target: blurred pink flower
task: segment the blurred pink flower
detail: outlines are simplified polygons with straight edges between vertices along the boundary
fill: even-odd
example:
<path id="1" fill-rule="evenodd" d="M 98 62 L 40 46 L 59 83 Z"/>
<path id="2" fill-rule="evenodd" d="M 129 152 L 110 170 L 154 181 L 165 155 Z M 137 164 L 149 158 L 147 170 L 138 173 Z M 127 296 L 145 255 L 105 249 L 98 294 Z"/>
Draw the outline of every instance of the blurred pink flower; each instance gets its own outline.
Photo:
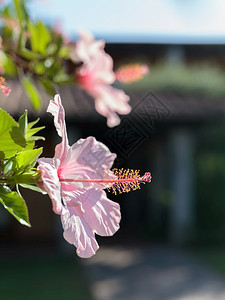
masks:
<path id="1" fill-rule="evenodd" d="M 117 70 L 115 73 L 116 75 L 116 79 L 123 83 L 129 84 L 140 80 L 143 79 L 144 76 L 149 73 L 149 69 L 147 65 L 139 64 L 126 64 L 128 65 L 123 65 L 119 68 Z"/>
<path id="2" fill-rule="evenodd" d="M 88 93 L 95 98 L 95 107 L 98 113 L 99 113 L 107 118 L 107 126 L 112 127 L 118 125 L 120 120 L 117 114 L 128 114 L 131 110 L 129 103 L 128 105 L 129 96 L 125 94 L 123 90 L 117 89 L 110 86 L 116 79 L 116 77 L 113 71 L 113 61 L 110 55 L 109 55 L 104 51 L 105 41 L 96 41 L 90 33 L 83 31 L 79 31 L 80 39 L 76 44 L 76 45 L 71 56 L 74 61 L 83 63 L 78 69 L 75 74 L 78 84 Z"/>
<path id="3" fill-rule="evenodd" d="M 54 158 L 42 158 L 38 160 L 39 165 L 38 168 L 41 173 L 41 178 L 38 184 L 41 189 L 49 194 L 52 201 L 53 210 L 56 214 L 60 214 L 64 233 L 64 237 L 69 243 L 74 244 L 77 249 L 77 254 L 81 257 L 92 257 L 99 247 L 95 238 L 95 233 L 104 236 L 112 236 L 119 228 L 119 224 L 121 217 L 119 204 L 108 199 L 106 194 L 102 189 L 110 186 L 110 183 L 102 183 L 100 178 L 106 178 L 112 180 L 117 178 L 110 170 L 114 161 L 116 154 L 111 153 L 105 145 L 99 142 L 93 137 L 79 140 L 70 147 L 68 143 L 65 120 L 65 114 L 59 95 L 55 95 L 54 101 L 51 100 L 47 111 L 51 113 L 54 117 L 54 123 L 58 133 L 62 138 L 62 142 L 56 146 Z"/>
<path id="4" fill-rule="evenodd" d="M 5 96 L 9 96 L 10 92 L 11 92 L 11 88 L 7 87 L 7 84 L 4 77 L 0 76 L 0 89 Z"/>

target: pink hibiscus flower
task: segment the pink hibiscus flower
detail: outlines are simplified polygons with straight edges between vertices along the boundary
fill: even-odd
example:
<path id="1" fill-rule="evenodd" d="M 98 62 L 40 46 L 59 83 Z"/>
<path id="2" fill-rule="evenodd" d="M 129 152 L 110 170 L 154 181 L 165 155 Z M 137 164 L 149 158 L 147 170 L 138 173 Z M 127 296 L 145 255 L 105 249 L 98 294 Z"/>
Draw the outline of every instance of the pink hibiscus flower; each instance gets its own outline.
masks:
<path id="1" fill-rule="evenodd" d="M 116 79 L 116 77 L 113 71 L 113 61 L 110 55 L 109 55 L 104 51 L 105 41 L 96 41 L 90 33 L 81 30 L 79 34 L 81 39 L 77 42 L 72 54 L 72 59 L 76 62 L 82 62 L 83 64 L 78 69 L 75 74 L 78 84 L 92 96 L 95 98 L 95 107 L 98 113 L 99 113 L 107 118 L 107 126 L 112 127 L 118 125 L 120 120 L 117 114 L 127 114 L 132 110 L 128 102 L 130 98 L 125 94 L 123 90 L 117 89 L 110 86 Z"/>
<path id="2" fill-rule="evenodd" d="M 64 237 L 69 243 L 74 244 L 77 249 L 77 254 L 81 257 L 92 257 L 99 247 L 95 238 L 95 233 L 102 236 L 112 236 L 119 228 L 119 224 L 121 217 L 119 204 L 108 199 L 106 194 L 104 188 L 111 188 L 115 191 L 128 191 L 129 188 L 135 189 L 139 187 L 139 182 L 150 181 L 151 177 L 149 172 L 142 177 L 135 172 L 124 172 L 118 171 L 114 173 L 110 170 L 117 154 L 112 154 L 105 145 L 99 142 L 93 137 L 78 140 L 75 144 L 69 147 L 67 136 L 64 110 L 59 95 L 55 95 L 54 101 L 51 100 L 47 111 L 51 113 L 54 117 L 54 123 L 58 133 L 62 138 L 62 142 L 56 146 L 54 158 L 42 158 L 38 160 L 41 176 L 38 185 L 43 192 L 47 192 L 52 201 L 53 210 L 56 214 L 60 214 L 64 233 Z"/>

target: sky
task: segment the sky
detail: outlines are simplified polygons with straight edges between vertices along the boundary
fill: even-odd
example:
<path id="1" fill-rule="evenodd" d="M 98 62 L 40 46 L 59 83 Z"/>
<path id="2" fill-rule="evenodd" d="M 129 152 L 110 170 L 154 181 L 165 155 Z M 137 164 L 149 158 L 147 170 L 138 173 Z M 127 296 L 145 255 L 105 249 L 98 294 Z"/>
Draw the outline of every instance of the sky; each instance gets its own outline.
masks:
<path id="1" fill-rule="evenodd" d="M 93 32 L 96 37 L 105 39 L 108 42 L 115 42 L 168 43 L 225 43 L 225 0 L 123 0 L 84 0 L 80 1 L 66 0 L 36 0 L 30 2 L 29 6 L 31 14 L 34 18 L 42 18 L 48 23 L 52 24 L 60 20 L 62 28 L 69 36 L 76 36 L 78 28 L 84 28 Z"/>

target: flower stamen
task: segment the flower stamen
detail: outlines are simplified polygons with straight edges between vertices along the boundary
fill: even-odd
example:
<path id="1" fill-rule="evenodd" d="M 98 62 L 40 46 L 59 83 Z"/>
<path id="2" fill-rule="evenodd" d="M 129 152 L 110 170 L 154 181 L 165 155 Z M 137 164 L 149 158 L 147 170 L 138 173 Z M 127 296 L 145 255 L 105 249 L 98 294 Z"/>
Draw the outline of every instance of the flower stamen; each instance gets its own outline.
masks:
<path id="1" fill-rule="evenodd" d="M 121 193 L 124 192 L 128 192 L 132 190 L 140 189 L 140 183 L 152 182 L 151 181 L 151 173 L 147 172 L 141 177 L 139 173 L 139 170 L 134 170 L 126 169 L 128 170 L 121 168 L 123 169 L 113 169 L 112 171 L 116 178 L 112 180 L 112 175 L 109 175 L 109 177 L 102 178 L 100 179 L 81 179 L 83 178 L 76 179 L 60 178 L 61 183 L 62 182 L 93 183 L 98 183 L 102 185 L 104 189 L 104 187 L 108 189 L 108 191 L 112 191 L 116 196 L 117 192 Z M 111 186 L 108 185 L 111 184 Z M 107 176 L 107 172 L 106 175 Z"/>

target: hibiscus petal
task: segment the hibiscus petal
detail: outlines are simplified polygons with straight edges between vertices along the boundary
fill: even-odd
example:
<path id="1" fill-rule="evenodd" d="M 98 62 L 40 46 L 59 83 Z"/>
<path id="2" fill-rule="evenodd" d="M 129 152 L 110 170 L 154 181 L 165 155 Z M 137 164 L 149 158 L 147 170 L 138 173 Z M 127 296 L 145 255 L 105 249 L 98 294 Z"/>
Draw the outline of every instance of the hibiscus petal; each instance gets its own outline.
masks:
<path id="1" fill-rule="evenodd" d="M 113 127 L 119 124 L 120 120 L 117 114 L 115 113 L 124 114 L 128 114 L 131 110 L 131 108 L 128 102 L 130 98 L 122 90 L 114 88 L 110 86 L 99 86 L 95 96 L 96 98 L 95 107 L 97 112 L 101 114 L 107 118 L 107 124 L 109 127 Z"/>
<path id="2" fill-rule="evenodd" d="M 61 99 L 59 95 L 54 96 L 54 101 L 50 99 L 50 103 L 47 109 L 47 112 L 50 112 L 54 117 L 54 123 L 57 131 L 60 137 L 62 137 L 62 142 L 56 146 L 55 151 L 55 157 L 59 159 L 63 159 L 67 154 L 67 152 L 69 148 L 65 121 L 65 112 L 61 102 Z"/>
<path id="3" fill-rule="evenodd" d="M 102 236 L 111 236 L 119 229 L 119 225 L 121 218 L 120 208 L 119 204 L 112 201 L 108 199 L 106 193 L 103 191 L 93 189 L 80 197 L 85 198 L 85 200 L 82 204 L 82 208 L 84 212 L 83 215 L 85 220 L 92 229 L 98 234 Z"/>
<path id="4" fill-rule="evenodd" d="M 38 159 L 38 161 L 39 165 L 37 169 L 41 171 L 41 179 L 37 184 L 43 191 L 47 192 L 52 201 L 53 210 L 56 214 L 60 214 L 62 211 L 61 192 L 61 187 L 57 173 L 57 164 L 59 164 L 59 161 L 53 158 L 42 158 Z"/>
<path id="5" fill-rule="evenodd" d="M 108 127 L 114 127 L 120 124 L 120 119 L 116 112 L 110 109 L 109 108 L 104 101 L 104 98 L 101 98 L 101 96 L 96 99 L 95 104 L 96 111 L 100 114 L 106 117 L 107 119 L 107 123 Z"/>
<path id="6" fill-rule="evenodd" d="M 116 79 L 115 73 L 113 71 L 113 60 L 111 56 L 106 53 L 102 51 L 101 52 L 99 51 L 95 58 L 94 62 L 92 64 L 94 63 L 95 65 L 94 73 L 93 75 L 95 82 L 96 80 L 95 85 L 102 84 L 106 85 L 107 84 L 112 84 Z"/>
<path id="7" fill-rule="evenodd" d="M 95 254 L 99 247 L 95 238 L 94 232 L 88 225 L 83 218 L 82 213 L 79 206 L 70 206 L 70 203 L 68 203 L 68 210 L 66 210 L 62 213 L 61 218 L 62 223 L 64 230 L 64 237 L 70 244 L 74 244 L 77 249 L 76 252 L 78 256 L 85 258 L 89 258 Z"/>
<path id="8" fill-rule="evenodd" d="M 110 151 L 103 143 L 99 142 L 93 137 L 89 137 L 86 139 L 81 139 L 71 147 L 68 151 L 67 156 L 61 163 L 58 173 L 61 179 L 97 179 L 107 178 L 116 179 L 115 175 L 109 171 L 113 164 L 116 157 L 116 154 L 110 152 Z M 102 187 L 102 184 L 90 182 L 91 183 L 86 182 L 81 185 L 80 188 L 86 188 L 86 189 L 95 187 L 101 190 L 107 186 Z M 74 185 L 78 188 L 80 187 L 76 184 Z M 75 183 L 70 183 L 73 185 Z"/>
<path id="9" fill-rule="evenodd" d="M 77 42 L 72 56 L 75 61 L 81 61 L 83 64 L 77 69 L 76 74 L 78 84 L 95 99 L 95 105 L 97 112 L 107 117 L 107 126 L 112 127 L 118 125 L 120 120 L 116 113 L 123 114 L 127 114 L 132 110 L 128 103 L 129 97 L 121 90 L 116 89 L 110 86 L 116 79 L 115 73 L 113 71 L 113 60 L 111 56 L 104 51 L 104 43 L 94 40 L 94 38 L 89 32 L 81 31 L 79 35 L 81 39 Z"/>
<path id="10" fill-rule="evenodd" d="M 96 41 L 93 36 L 89 31 L 81 29 L 78 33 L 80 38 L 76 43 L 72 53 L 71 52 L 71 57 L 74 61 L 75 62 L 86 62 L 91 60 L 99 51 L 103 50 L 105 46 L 105 41 L 101 40 Z"/>

